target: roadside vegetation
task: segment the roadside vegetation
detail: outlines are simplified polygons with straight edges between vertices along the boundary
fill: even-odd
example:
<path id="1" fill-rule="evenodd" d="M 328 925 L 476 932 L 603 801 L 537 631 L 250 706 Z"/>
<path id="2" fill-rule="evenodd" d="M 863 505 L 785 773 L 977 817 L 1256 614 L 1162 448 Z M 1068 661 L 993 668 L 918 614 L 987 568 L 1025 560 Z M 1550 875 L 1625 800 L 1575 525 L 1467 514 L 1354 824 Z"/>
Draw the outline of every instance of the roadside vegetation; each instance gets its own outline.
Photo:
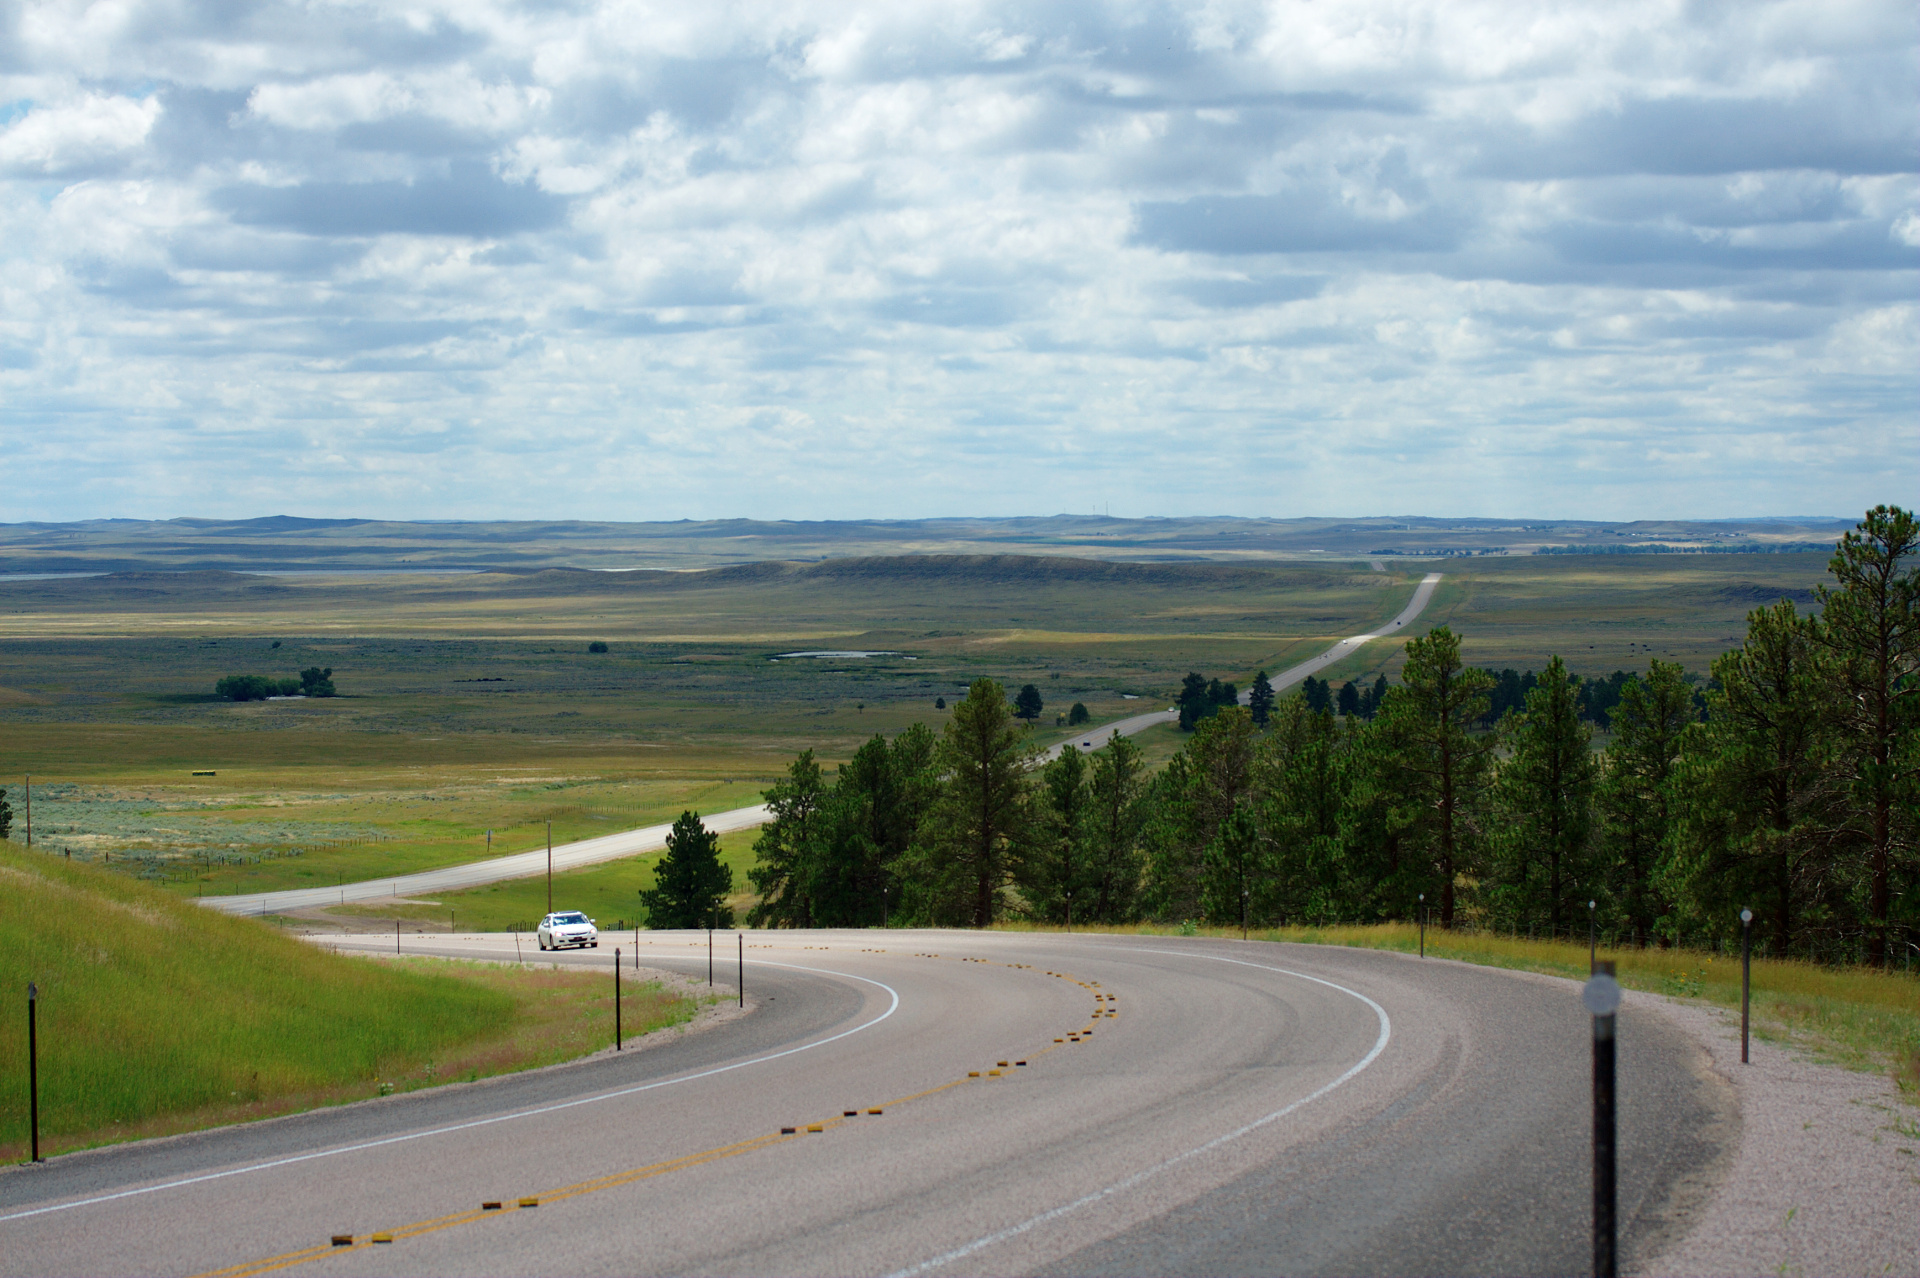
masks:
<path id="1" fill-rule="evenodd" d="M 264 1117 L 559 1062 L 612 1044 L 612 1007 L 605 975 L 497 965 L 342 957 L 252 920 L 229 918 L 118 874 L 0 845 L 0 980 L 15 999 L 37 984 L 40 1120 L 42 1154 Z M 26 1025 L 18 1003 L 0 1022 L 0 1161 L 23 1160 L 29 1140 Z M 691 1000 L 657 986 L 627 986 L 624 1022 L 629 1035 L 687 1021 L 698 1008 Z"/>

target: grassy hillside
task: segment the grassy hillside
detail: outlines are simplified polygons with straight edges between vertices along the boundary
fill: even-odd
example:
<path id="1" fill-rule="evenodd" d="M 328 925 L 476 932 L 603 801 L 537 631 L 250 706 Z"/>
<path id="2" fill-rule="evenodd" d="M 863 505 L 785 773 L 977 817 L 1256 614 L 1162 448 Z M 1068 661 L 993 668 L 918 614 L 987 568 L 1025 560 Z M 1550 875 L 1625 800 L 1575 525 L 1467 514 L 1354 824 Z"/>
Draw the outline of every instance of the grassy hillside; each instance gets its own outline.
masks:
<path id="1" fill-rule="evenodd" d="M 0 1106 L 0 1160 L 24 1159 L 29 1139 L 25 986 L 38 983 L 41 1153 L 254 1118 L 548 1063 L 594 1050 L 612 1041 L 611 1005 L 601 976 L 434 962 L 392 962 L 338 956 L 285 936 L 252 920 L 229 918 L 123 876 L 0 843 Z M 631 1034 L 690 1018 L 694 1004 L 657 988 L 641 988 L 628 999 L 626 1022 Z"/>

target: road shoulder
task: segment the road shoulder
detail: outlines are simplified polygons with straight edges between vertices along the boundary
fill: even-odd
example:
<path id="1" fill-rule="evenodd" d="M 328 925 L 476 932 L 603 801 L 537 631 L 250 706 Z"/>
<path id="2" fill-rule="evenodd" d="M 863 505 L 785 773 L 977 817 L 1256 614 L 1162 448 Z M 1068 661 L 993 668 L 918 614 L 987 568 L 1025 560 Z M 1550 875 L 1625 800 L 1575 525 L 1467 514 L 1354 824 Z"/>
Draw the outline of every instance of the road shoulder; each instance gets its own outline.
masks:
<path id="1" fill-rule="evenodd" d="M 1920 1111 L 1900 1100 L 1891 1079 L 1816 1062 L 1789 1048 L 1753 1039 L 1749 1065 L 1739 1062 L 1738 1016 L 1718 1007 L 1629 991 L 1627 1001 L 1655 1008 L 1691 1035 L 1707 1052 L 1713 1071 L 1734 1095 L 1741 1115 L 1736 1145 L 1719 1181 L 1701 1205 L 1690 1230 L 1637 1269 L 1650 1275 L 1693 1276 L 1812 1274 L 1836 1276 L 1920 1273 Z"/>

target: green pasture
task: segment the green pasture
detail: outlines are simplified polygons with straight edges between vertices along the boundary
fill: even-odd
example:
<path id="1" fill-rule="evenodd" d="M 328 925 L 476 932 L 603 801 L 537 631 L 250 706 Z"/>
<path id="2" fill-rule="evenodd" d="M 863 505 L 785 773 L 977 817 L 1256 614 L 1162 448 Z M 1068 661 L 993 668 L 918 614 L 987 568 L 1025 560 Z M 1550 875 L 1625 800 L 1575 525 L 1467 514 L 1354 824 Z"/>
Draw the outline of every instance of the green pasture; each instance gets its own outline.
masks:
<path id="1" fill-rule="evenodd" d="M 123 876 L 0 843 L 0 979 L 16 995 L 36 983 L 42 1154 L 244 1120 L 565 1060 L 611 1043 L 613 1013 L 602 980 L 594 975 L 422 960 L 398 962 L 335 955 L 255 921 L 220 915 Z M 26 1025 L 17 1013 L 0 1019 L 0 1159 L 23 1160 L 29 1140 Z M 685 1021 L 696 1007 L 678 994 L 644 987 L 633 991 L 625 1019 L 631 1033 Z"/>

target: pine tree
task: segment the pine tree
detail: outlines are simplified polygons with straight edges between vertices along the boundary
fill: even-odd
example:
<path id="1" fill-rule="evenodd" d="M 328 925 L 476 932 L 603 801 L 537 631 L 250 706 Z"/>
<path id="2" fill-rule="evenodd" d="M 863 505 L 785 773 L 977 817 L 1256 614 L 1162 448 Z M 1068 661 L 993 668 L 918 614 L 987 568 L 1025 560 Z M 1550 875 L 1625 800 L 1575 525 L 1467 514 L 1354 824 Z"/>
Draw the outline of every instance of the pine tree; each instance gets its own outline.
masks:
<path id="1" fill-rule="evenodd" d="M 1051 923 L 1071 919 L 1076 903 L 1080 919 L 1088 918 L 1093 877 L 1088 848 L 1092 800 L 1089 791 L 1087 757 L 1070 744 L 1042 769 L 1033 836 L 1026 842 L 1015 873 L 1030 909 Z"/>
<path id="2" fill-rule="evenodd" d="M 979 679 L 956 709 L 938 745 L 936 769 L 943 779 L 924 820 L 907 868 L 924 898 L 924 912 L 935 924 L 985 927 L 1000 914 L 1002 885 L 1029 832 L 1028 768 L 1032 751 L 1023 744 L 1001 686 L 991 679 Z"/>
<path id="3" fill-rule="evenodd" d="M 10 833 L 12 821 L 12 810 L 6 799 L 6 788 L 0 788 L 0 839 L 6 839 L 10 837 Z"/>
<path id="4" fill-rule="evenodd" d="M 1144 760 L 1139 747 L 1126 737 L 1116 735 L 1091 756 L 1088 803 L 1087 856 L 1094 883 L 1093 897 L 1084 916 L 1090 921 L 1119 922 L 1132 918 L 1141 872 L 1141 841 L 1148 814 Z"/>
<path id="5" fill-rule="evenodd" d="M 1915 880 L 1916 811 L 1920 809 L 1920 739 L 1920 582 L 1920 572 L 1911 562 L 1920 551 L 1920 529 L 1910 511 L 1885 505 L 1869 510 L 1863 522 L 1843 537 L 1829 567 L 1840 589 L 1818 588 L 1825 640 L 1835 660 L 1845 739 L 1852 744 L 1853 790 L 1866 825 L 1864 854 L 1865 908 L 1871 936 L 1867 961 L 1877 967 L 1889 961 L 1889 930 L 1897 880 L 1911 916 L 1920 917 L 1909 890 Z"/>
<path id="6" fill-rule="evenodd" d="M 666 851 L 656 866 L 655 888 L 640 891 L 641 902 L 647 912 L 649 929 L 731 928 L 734 920 L 732 909 L 723 903 L 733 886 L 732 870 L 718 861 L 720 836 L 706 829 L 695 812 L 683 811 L 666 838 Z"/>
<path id="7" fill-rule="evenodd" d="M 787 778 L 763 793 L 772 818 L 762 827 L 754 845 L 757 861 L 747 877 L 760 900 L 747 915 L 750 926 L 814 927 L 812 892 L 827 828 L 827 789 L 812 750 L 803 751 L 789 767 Z"/>
<path id="8" fill-rule="evenodd" d="M 1394 776 L 1408 812 L 1408 842 L 1425 853 L 1430 894 L 1438 892 L 1442 927 L 1450 927 L 1454 920 L 1459 879 L 1473 872 L 1480 833 L 1479 818 L 1491 769 L 1491 741 L 1471 735 L 1469 727 L 1485 715 L 1492 677 L 1462 664 L 1460 639 L 1443 625 L 1407 643 L 1402 687 L 1387 699 L 1382 714 Z"/>
<path id="9" fill-rule="evenodd" d="M 1754 906 L 1763 929 L 1771 930 L 1775 955 L 1792 954 L 1810 923 L 1834 924 L 1845 905 L 1834 869 L 1846 833 L 1846 781 L 1840 761 L 1831 691 L 1834 673 L 1815 618 L 1798 616 L 1790 600 L 1749 613 L 1746 643 L 1713 662 L 1714 685 L 1707 694 L 1707 721 L 1689 729 L 1671 788 L 1679 801 L 1675 834 L 1661 872 L 1664 887 L 1688 916 L 1688 931 L 1708 929 L 1728 938 L 1738 933 L 1734 918 L 1742 906 Z"/>
<path id="10" fill-rule="evenodd" d="M 1280 705 L 1270 731 L 1259 741 L 1253 765 L 1253 802 L 1262 841 L 1261 873 L 1252 890 L 1251 916 L 1257 921 L 1314 922 L 1352 916 L 1356 903 L 1351 899 L 1345 877 L 1341 817 L 1346 795 L 1341 763 L 1350 732 L 1343 733 L 1331 714 L 1309 710 L 1301 697 L 1290 697 Z"/>
<path id="11" fill-rule="evenodd" d="M 1354 683 L 1350 680 L 1341 685 L 1336 698 L 1337 711 L 1342 717 L 1356 717 L 1359 710 L 1360 694 Z"/>
<path id="12" fill-rule="evenodd" d="M 1200 721 L 1211 715 L 1216 707 L 1209 695 L 1209 686 L 1206 677 L 1196 672 L 1190 672 L 1185 678 L 1177 701 L 1180 731 L 1193 732 Z"/>
<path id="13" fill-rule="evenodd" d="M 1202 721 L 1191 738 L 1162 773 L 1156 788 L 1156 821 L 1149 831 L 1150 848 L 1146 888 L 1151 908 L 1163 917 L 1189 918 L 1205 912 L 1201 896 L 1207 848 L 1214 842 L 1226 817 L 1250 798 L 1252 756 L 1256 733 L 1248 710 L 1235 706 Z"/>
<path id="14" fill-rule="evenodd" d="M 1576 915 L 1575 901 L 1597 886 L 1590 867 L 1597 765 L 1590 751 L 1591 730 L 1578 716 L 1578 680 L 1570 677 L 1561 658 L 1553 657 L 1520 708 L 1500 721 L 1508 756 L 1499 773 L 1495 799 L 1501 818 L 1496 844 L 1501 880 L 1494 892 L 1509 919 L 1528 919 L 1543 911 L 1550 930 L 1556 931 Z"/>
<path id="15" fill-rule="evenodd" d="M 1261 729 L 1266 728 L 1276 702 L 1276 697 L 1265 670 L 1261 670 L 1256 675 L 1251 686 L 1248 705 L 1254 724 Z"/>
<path id="16" fill-rule="evenodd" d="M 1252 813 L 1244 803 L 1233 807 L 1206 848 L 1203 862 L 1202 909 L 1207 920 L 1218 926 L 1245 924 L 1255 881 L 1259 877 L 1260 841 Z"/>
<path id="17" fill-rule="evenodd" d="M 1628 921 L 1637 944 L 1646 946 L 1668 908 L 1668 898 L 1653 877 L 1673 828 L 1674 804 L 1670 781 L 1680 754 L 1683 732 L 1698 718 L 1693 695 L 1678 664 L 1653 660 L 1646 679 L 1630 678 L 1621 687 L 1619 701 L 1607 713 L 1615 738 L 1605 754 L 1603 778 L 1599 792 L 1605 854 L 1609 864 L 1611 896 Z"/>
<path id="18" fill-rule="evenodd" d="M 1042 695 L 1036 685 L 1029 683 L 1020 689 L 1014 702 L 1014 713 L 1016 717 L 1031 722 L 1039 718 L 1044 708 Z"/>

